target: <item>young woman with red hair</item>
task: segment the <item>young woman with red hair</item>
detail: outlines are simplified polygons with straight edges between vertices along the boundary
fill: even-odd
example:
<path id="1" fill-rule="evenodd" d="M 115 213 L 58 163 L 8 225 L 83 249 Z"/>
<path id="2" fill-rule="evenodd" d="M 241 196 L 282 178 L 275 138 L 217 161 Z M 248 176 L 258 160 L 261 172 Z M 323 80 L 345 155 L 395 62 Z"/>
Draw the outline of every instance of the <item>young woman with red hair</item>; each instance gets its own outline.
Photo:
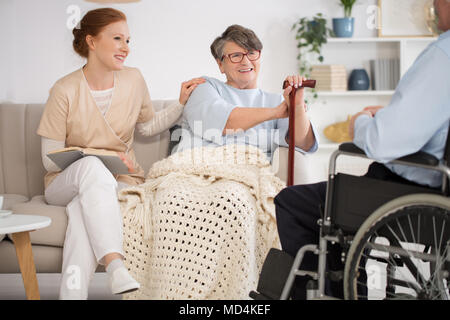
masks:
<path id="1" fill-rule="evenodd" d="M 132 147 L 135 126 L 144 135 L 154 135 L 166 130 L 181 115 L 185 103 L 197 85 L 205 81 L 199 77 L 182 83 L 179 102 L 157 113 L 153 109 L 145 80 L 138 69 L 124 66 L 124 62 L 129 53 L 129 32 L 125 14 L 109 7 L 88 11 L 74 31 L 73 49 L 81 56 L 87 59 L 87 63 L 81 68 L 59 79 L 52 88 L 37 132 L 42 138 L 42 153 L 43 163 L 48 173 L 45 177 L 45 199 L 51 205 L 66 206 L 68 222 L 63 252 L 62 281 L 60 288 L 60 299 L 87 299 L 89 283 L 98 265 L 104 265 L 109 276 L 109 283 L 112 293 L 121 294 L 137 290 L 139 285 L 128 272 L 123 263 L 122 228 L 122 218 L 116 192 L 124 186 L 144 183 L 144 172 L 137 162 Z M 46 156 L 50 151 L 73 146 L 84 148 L 92 148 L 116 151 L 128 167 L 131 174 L 113 176 L 97 157 L 86 157 L 75 162 L 62 171 Z"/>

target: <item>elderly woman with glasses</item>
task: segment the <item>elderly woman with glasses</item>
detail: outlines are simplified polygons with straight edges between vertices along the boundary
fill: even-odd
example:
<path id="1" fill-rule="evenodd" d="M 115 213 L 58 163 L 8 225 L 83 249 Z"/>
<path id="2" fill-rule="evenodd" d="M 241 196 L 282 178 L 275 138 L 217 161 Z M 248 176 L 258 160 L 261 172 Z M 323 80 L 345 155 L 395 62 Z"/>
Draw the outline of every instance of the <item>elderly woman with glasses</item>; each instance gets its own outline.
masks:
<path id="1" fill-rule="evenodd" d="M 132 299 L 247 299 L 250 291 L 256 289 L 257 281 L 263 260 L 270 248 L 280 246 L 276 226 L 273 197 L 284 188 L 284 183 L 274 175 L 267 157 L 271 156 L 276 144 L 287 146 L 288 116 L 288 96 L 293 88 L 301 86 L 303 78 L 299 75 L 286 77 L 291 84 L 282 94 L 267 93 L 257 88 L 257 78 L 259 73 L 262 44 L 252 31 L 234 24 L 212 43 L 211 49 L 222 73 L 226 74 L 227 82 L 207 77 L 205 83 L 199 83 L 192 93 L 184 109 L 182 139 L 175 153 L 153 165 L 148 174 L 146 182 L 139 187 L 121 191 L 120 197 L 125 218 L 125 235 L 128 257 L 135 257 L 126 264 L 142 285 L 141 289 L 126 297 Z M 297 109 L 295 145 L 300 152 L 313 152 L 318 148 L 314 130 L 305 112 L 303 92 L 300 88 L 295 105 Z"/>
<path id="2" fill-rule="evenodd" d="M 206 82 L 198 86 L 191 95 L 183 112 L 183 120 L 181 140 L 175 151 L 179 151 L 202 146 L 218 146 L 233 143 L 242 143 L 256 146 L 266 153 L 270 159 L 277 145 L 282 146 L 288 146 L 288 126 L 289 94 L 293 89 L 301 86 L 303 77 L 296 75 L 286 77 L 290 84 L 282 94 L 268 93 L 258 88 L 257 82 L 260 69 L 260 63 L 262 44 L 253 31 L 238 25 L 232 25 L 219 37 L 215 39 L 211 46 L 211 52 L 217 63 L 221 72 L 226 76 L 226 83 L 211 77 L 204 77 Z M 318 145 L 314 129 L 306 113 L 303 93 L 303 89 L 299 89 L 296 95 L 295 144 L 296 150 L 302 153 L 311 153 L 317 150 Z"/>

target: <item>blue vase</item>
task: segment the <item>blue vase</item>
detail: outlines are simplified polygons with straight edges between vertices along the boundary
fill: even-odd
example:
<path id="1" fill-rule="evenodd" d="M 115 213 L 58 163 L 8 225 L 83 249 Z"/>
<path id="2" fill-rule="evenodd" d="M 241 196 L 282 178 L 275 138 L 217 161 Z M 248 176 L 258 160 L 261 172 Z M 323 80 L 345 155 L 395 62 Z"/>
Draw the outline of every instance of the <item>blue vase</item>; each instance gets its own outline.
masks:
<path id="1" fill-rule="evenodd" d="M 333 18 L 332 20 L 333 28 L 334 34 L 335 32 L 336 37 L 351 37 L 353 36 L 354 28 L 354 18 L 352 17 L 349 17 L 345 18 Z"/>
<path id="2" fill-rule="evenodd" d="M 348 86 L 348 90 L 368 90 L 370 86 L 370 82 L 369 77 L 365 69 L 356 69 L 351 72 L 349 79 Z"/>

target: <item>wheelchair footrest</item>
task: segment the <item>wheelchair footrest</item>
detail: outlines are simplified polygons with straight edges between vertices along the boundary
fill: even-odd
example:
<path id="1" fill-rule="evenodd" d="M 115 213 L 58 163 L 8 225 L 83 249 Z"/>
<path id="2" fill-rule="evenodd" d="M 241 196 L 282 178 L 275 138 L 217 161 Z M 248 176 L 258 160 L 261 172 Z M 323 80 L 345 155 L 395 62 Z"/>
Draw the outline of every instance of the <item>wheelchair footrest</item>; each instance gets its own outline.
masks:
<path id="1" fill-rule="evenodd" d="M 251 291 L 249 295 L 250 297 L 251 298 L 255 300 L 274 300 L 266 296 L 255 291 Z"/>
<path id="2" fill-rule="evenodd" d="M 263 264 L 257 287 L 257 292 L 253 291 L 249 293 L 250 297 L 256 300 L 276 300 L 280 299 L 283 289 L 289 275 L 294 259 L 287 253 L 277 249 L 271 248 Z"/>

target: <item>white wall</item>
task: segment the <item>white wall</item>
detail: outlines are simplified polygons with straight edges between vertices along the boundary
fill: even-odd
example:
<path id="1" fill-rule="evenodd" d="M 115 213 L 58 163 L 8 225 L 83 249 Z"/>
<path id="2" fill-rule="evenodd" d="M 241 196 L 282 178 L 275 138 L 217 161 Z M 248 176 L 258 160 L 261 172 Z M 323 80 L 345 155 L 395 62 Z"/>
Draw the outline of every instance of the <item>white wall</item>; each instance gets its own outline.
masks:
<path id="1" fill-rule="evenodd" d="M 296 45 L 291 26 L 298 18 L 322 12 L 331 23 L 331 18 L 343 16 L 343 11 L 336 0 L 142 0 L 138 3 L 118 5 L 107 5 L 124 11 L 127 16 L 132 39 L 131 46 L 132 51 L 127 60 L 126 64 L 140 69 L 146 79 L 152 99 L 178 98 L 180 82 L 197 76 L 206 75 L 223 79 L 209 51 L 209 47 L 214 38 L 222 33 L 228 25 L 237 23 L 253 29 L 264 44 L 259 87 L 268 91 L 279 92 L 281 83 L 285 76 L 297 72 Z M 9 101 L 19 103 L 45 103 L 49 89 L 57 79 L 82 66 L 84 62 L 72 50 L 72 33 L 65 25 L 70 15 L 66 12 L 69 5 L 76 5 L 80 7 L 82 15 L 89 10 L 101 6 L 81 0 L 0 0 L 0 101 Z M 360 4 L 355 6 L 353 15 L 356 19 L 355 37 L 375 36 L 377 32 L 366 27 L 368 5 L 376 4 L 376 0 L 359 0 Z"/>
<path id="2" fill-rule="evenodd" d="M 14 28 L 14 21 L 10 13 L 13 12 L 14 7 L 12 1 L 0 0 L 0 69 L 0 102 L 5 100 L 11 96 L 9 83 L 8 83 L 11 79 L 11 67 L 13 63 L 14 59 L 13 49 L 14 47 L 14 39 L 11 32 Z"/>

